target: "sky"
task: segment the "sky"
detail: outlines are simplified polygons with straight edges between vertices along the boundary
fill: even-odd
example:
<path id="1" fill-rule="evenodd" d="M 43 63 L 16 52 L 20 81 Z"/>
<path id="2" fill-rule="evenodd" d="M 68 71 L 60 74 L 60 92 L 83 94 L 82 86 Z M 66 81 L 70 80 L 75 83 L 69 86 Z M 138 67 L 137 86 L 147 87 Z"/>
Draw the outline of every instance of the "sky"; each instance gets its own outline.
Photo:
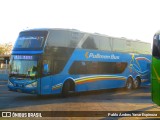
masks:
<path id="1" fill-rule="evenodd" d="M 115 37 L 123 37 L 135 40 L 140 40 L 151 43 L 153 38 L 154 33 L 160 30 L 160 0 L 0 0 L 0 43 L 6 43 L 10 42 L 14 43 L 18 36 L 19 32 L 26 29 L 37 28 L 62 28 L 77 29 L 81 31 L 93 33 L 99 33 L 104 34 Z"/>

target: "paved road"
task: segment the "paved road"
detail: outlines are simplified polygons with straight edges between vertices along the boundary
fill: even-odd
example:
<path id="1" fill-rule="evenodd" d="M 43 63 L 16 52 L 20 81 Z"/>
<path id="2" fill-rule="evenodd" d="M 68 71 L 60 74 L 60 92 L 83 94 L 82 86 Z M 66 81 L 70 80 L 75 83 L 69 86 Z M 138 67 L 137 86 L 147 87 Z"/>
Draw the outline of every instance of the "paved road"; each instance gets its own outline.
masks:
<path id="1" fill-rule="evenodd" d="M 127 111 L 160 111 L 160 107 L 152 103 L 151 99 L 150 88 L 148 87 L 144 87 L 137 90 L 129 91 L 125 91 L 124 89 L 120 89 L 101 91 L 96 92 L 82 93 L 74 95 L 69 96 L 71 97 L 66 98 L 62 98 L 59 96 L 50 96 L 38 97 L 34 95 L 27 94 L 8 91 L 6 85 L 7 82 L 3 81 L 0 81 L 0 111 Z M 76 118 L 72 117 L 63 118 L 59 117 L 54 118 L 57 119 L 70 119 L 101 119 L 126 119 L 126 117 L 112 118 L 106 117 L 99 117 L 101 118 L 94 117 L 90 117 L 84 118 L 80 117 Z M 134 119 L 138 119 L 138 117 L 134 117 Z"/>

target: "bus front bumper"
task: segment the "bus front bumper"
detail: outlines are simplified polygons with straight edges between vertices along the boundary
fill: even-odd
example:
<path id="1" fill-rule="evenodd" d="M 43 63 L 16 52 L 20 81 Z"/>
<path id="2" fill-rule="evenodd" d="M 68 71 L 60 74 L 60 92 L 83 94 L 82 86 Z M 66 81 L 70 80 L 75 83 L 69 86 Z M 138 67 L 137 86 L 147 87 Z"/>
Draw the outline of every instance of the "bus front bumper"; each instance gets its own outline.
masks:
<path id="1" fill-rule="evenodd" d="M 11 91 L 19 92 L 31 94 L 37 94 L 37 87 L 27 87 L 23 85 L 19 84 L 16 84 L 8 83 L 8 89 Z"/>

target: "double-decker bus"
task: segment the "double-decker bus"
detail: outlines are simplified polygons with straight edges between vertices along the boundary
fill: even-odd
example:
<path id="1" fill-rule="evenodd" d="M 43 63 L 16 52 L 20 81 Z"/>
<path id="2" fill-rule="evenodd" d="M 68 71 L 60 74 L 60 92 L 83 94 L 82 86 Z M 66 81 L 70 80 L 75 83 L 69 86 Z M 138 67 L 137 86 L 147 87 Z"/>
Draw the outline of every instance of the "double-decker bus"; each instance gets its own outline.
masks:
<path id="1" fill-rule="evenodd" d="M 151 48 L 150 44 L 140 41 L 136 41 L 124 38 L 118 38 L 100 34 L 96 33 L 88 33 L 73 29 L 60 29 L 35 29 L 27 30 L 20 32 L 16 42 L 15 43 L 10 60 L 10 73 L 9 77 L 8 86 L 9 90 L 40 95 L 55 94 L 61 94 L 65 96 L 72 92 L 78 92 L 96 90 L 116 88 L 121 88 L 126 87 L 126 89 L 138 88 L 141 86 L 150 84 L 150 74 L 151 52 Z"/>
<path id="2" fill-rule="evenodd" d="M 160 31 L 159 31 L 154 35 L 153 39 L 153 43 L 152 54 L 152 68 L 151 72 L 152 70 L 151 75 L 152 91 L 151 90 L 152 94 L 152 101 L 158 105 L 160 106 L 160 93 L 159 95 L 160 87 L 160 70 L 159 72 L 160 64 Z"/>

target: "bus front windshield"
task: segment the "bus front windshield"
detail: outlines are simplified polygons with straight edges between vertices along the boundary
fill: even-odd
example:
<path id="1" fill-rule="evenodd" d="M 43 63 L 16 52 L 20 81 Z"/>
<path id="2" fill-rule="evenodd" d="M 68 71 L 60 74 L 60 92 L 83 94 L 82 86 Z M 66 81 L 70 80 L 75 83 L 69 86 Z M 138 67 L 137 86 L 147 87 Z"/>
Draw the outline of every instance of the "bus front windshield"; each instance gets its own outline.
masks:
<path id="1" fill-rule="evenodd" d="M 15 77 L 19 79 L 27 79 L 25 78 L 29 79 L 27 78 L 31 79 L 35 79 L 37 76 L 37 69 L 38 59 L 37 57 L 39 56 L 35 56 L 31 55 L 32 56 L 26 55 L 14 55 L 11 57 L 10 66 L 10 77 Z"/>

